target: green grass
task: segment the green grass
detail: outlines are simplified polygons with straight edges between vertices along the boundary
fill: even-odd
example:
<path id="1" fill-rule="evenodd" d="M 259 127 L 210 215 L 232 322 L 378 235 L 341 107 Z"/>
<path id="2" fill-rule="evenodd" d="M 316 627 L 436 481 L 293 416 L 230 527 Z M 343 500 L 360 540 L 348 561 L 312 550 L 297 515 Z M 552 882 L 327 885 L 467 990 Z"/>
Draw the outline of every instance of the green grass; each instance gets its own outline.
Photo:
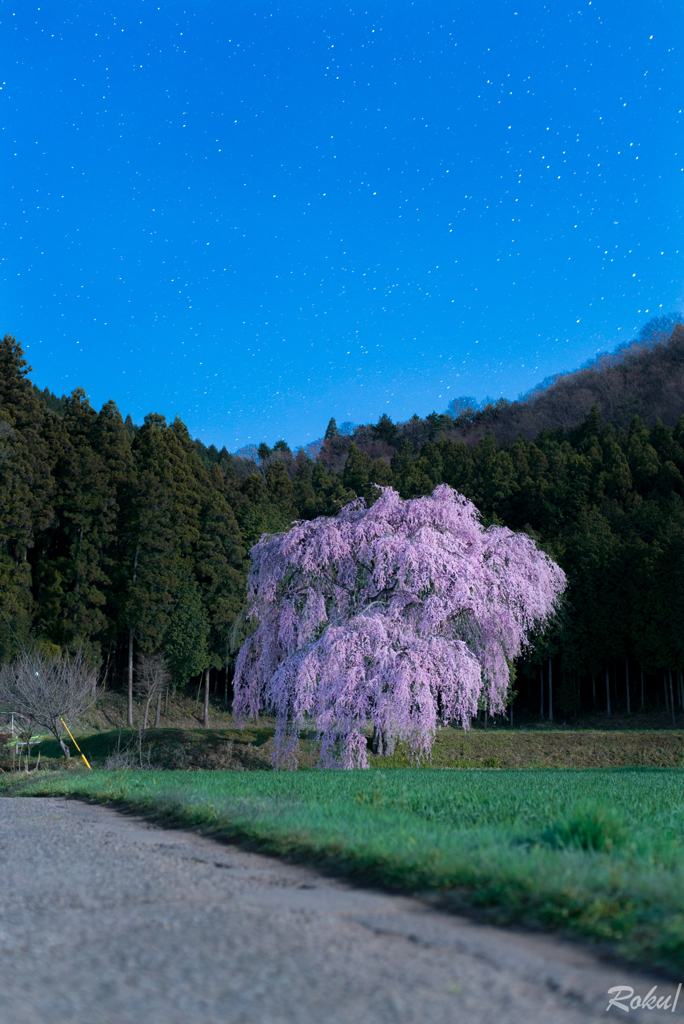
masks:
<path id="1" fill-rule="evenodd" d="M 468 730 L 445 728 L 436 733 L 431 755 L 431 767 L 564 768 L 666 767 L 684 766 L 684 731 L 638 730 L 621 732 L 589 730 L 560 730 L 472 729 Z M 373 765 L 387 767 L 409 767 L 409 758 L 400 745 L 395 755 L 382 761 L 374 758 Z"/>
<path id="2" fill-rule="evenodd" d="M 471 908 L 497 922 L 532 924 L 607 944 L 627 959 L 676 971 L 684 968 L 684 773 L 679 769 L 640 769 L 419 771 L 408 769 L 369 772 L 147 771 L 37 773 L 35 777 L 2 776 L 6 795 L 67 795 L 130 807 L 166 823 L 193 828 L 273 853 L 307 861 L 392 890 L 430 892 L 451 909 Z"/>

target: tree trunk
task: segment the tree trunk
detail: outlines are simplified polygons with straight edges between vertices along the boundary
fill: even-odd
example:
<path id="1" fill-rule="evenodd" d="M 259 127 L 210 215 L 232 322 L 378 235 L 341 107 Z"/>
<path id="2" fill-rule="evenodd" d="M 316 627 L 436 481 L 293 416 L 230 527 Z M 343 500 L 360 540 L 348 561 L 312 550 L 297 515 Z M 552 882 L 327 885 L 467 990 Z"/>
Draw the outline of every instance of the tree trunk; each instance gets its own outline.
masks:
<path id="1" fill-rule="evenodd" d="M 666 713 L 669 713 L 670 707 L 669 709 L 669 704 L 667 682 L 667 675 L 665 670 L 663 670 L 663 677 L 664 689 L 665 703 Z"/>
<path id="2" fill-rule="evenodd" d="M 611 714 L 610 695 L 610 683 L 609 668 L 607 665 L 605 670 L 606 692 L 606 698 L 607 704 L 606 713 L 609 718 Z"/>
<path id="3" fill-rule="evenodd" d="M 205 671 L 204 704 L 204 717 L 203 724 L 205 728 L 209 728 L 209 696 L 210 674 L 210 668 L 206 668 Z"/>
<path id="4" fill-rule="evenodd" d="M 129 627 L 128 658 L 128 692 L 127 723 L 131 728 L 133 724 L 133 646 L 134 638 L 133 629 Z"/>
<path id="5" fill-rule="evenodd" d="M 167 686 L 165 696 L 164 715 L 165 721 L 168 716 L 168 710 L 170 690 L 170 686 Z"/>
<path id="6" fill-rule="evenodd" d="M 70 759 L 70 752 L 68 747 L 61 736 L 58 738 L 60 746 L 63 752 L 66 759 Z"/>
<path id="7" fill-rule="evenodd" d="M 226 665 L 224 668 L 224 705 L 227 709 L 228 705 L 228 670 Z"/>
<path id="8" fill-rule="evenodd" d="M 161 709 L 162 691 L 161 686 L 158 691 L 157 700 L 155 720 L 155 728 L 159 728 L 160 724 Z"/>
<path id="9" fill-rule="evenodd" d="M 552 659 L 553 658 L 549 657 L 548 667 L 549 673 L 549 716 L 548 714 L 549 721 L 553 721 L 552 681 Z"/>
<path id="10" fill-rule="evenodd" d="M 153 694 L 151 694 L 148 698 L 146 702 L 143 723 L 143 730 L 147 730 L 148 721 L 149 709 L 151 701 Z"/>
<path id="11" fill-rule="evenodd" d="M 392 736 L 386 731 L 374 727 L 371 750 L 374 756 L 383 757 L 390 756 L 395 752 L 396 744 L 396 737 Z"/>
<path id="12" fill-rule="evenodd" d="M 629 667 L 629 660 L 630 659 L 626 658 L 625 666 L 626 670 L 626 699 L 627 713 L 630 714 L 631 712 L 630 697 L 630 690 Z"/>
<path id="13" fill-rule="evenodd" d="M 673 689 L 672 680 L 672 672 L 673 671 L 669 670 L 669 691 L 670 697 L 671 715 L 673 724 L 675 724 L 675 706 Z"/>
<path id="14" fill-rule="evenodd" d="M 134 637 L 133 628 L 129 627 L 128 667 L 128 702 L 127 725 L 133 726 L 133 643 Z M 132 579 L 133 585 L 135 585 L 137 574 L 137 566 L 140 547 L 139 542 L 136 547 L 133 569 Z"/>
<path id="15" fill-rule="evenodd" d="M 544 714 L 544 684 L 543 671 L 543 667 L 540 663 L 540 716 L 543 720 Z"/>

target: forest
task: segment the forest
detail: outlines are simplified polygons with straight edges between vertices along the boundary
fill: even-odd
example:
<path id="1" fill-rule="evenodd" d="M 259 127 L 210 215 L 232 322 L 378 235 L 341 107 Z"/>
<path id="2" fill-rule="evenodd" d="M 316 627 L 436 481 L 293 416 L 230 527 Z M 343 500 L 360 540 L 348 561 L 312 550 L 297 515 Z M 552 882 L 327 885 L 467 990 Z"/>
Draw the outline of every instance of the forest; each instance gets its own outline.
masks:
<path id="1" fill-rule="evenodd" d="M 684 702 L 684 326 L 664 320 L 651 322 L 636 341 L 574 373 L 558 376 L 516 402 L 455 400 L 446 412 L 395 424 L 384 414 L 375 425 L 337 425 L 332 418 L 321 442 L 293 452 L 284 439 L 235 455 L 192 439 L 184 423 L 152 412 L 137 426 L 110 401 L 96 412 L 82 388 L 60 398 L 33 385 L 20 343 L 7 334 L 0 346 L 0 661 L 9 661 L 24 643 L 47 653 L 82 648 L 99 668 L 103 686 L 127 689 L 138 655 L 164 654 L 176 688 L 191 688 L 207 669 L 216 692 L 228 699 L 236 654 L 250 627 L 242 614 L 250 548 L 262 534 L 287 530 L 292 521 L 333 515 L 357 496 L 373 502 L 379 486 L 393 486 L 405 499 L 429 493 L 441 482 L 456 488 L 475 504 L 484 521 L 527 533 L 564 568 L 570 583 L 555 622 L 516 665 L 517 705 L 537 714 L 567 717 L 591 709 L 612 713 L 660 705 L 672 712 Z"/>

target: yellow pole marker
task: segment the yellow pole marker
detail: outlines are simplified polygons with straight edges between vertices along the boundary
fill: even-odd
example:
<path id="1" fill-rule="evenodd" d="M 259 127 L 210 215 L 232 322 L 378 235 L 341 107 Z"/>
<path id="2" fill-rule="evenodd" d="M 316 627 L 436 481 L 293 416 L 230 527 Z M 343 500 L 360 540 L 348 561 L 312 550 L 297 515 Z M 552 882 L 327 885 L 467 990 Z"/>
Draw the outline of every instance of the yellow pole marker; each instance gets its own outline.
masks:
<path id="1" fill-rule="evenodd" d="M 71 733 L 68 727 L 62 718 L 60 718 L 69 735 L 89 770 L 93 770 L 92 769 L 84 754 L 81 751 L 75 739 Z"/>

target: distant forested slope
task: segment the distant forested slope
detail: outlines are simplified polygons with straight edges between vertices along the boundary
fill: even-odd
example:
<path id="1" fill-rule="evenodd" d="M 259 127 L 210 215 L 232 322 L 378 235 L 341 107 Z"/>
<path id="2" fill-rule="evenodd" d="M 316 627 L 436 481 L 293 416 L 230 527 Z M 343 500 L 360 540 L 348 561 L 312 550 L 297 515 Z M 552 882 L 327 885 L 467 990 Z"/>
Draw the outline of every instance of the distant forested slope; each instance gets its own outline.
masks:
<path id="1" fill-rule="evenodd" d="M 516 402 L 501 401 L 484 407 L 473 415 L 467 411 L 455 416 L 455 427 L 467 439 L 490 426 L 500 443 L 510 443 L 519 435 L 531 439 L 544 430 L 562 428 L 567 430 L 581 422 L 595 405 L 603 420 L 627 430 L 633 416 L 638 414 L 649 427 L 659 420 L 673 427 L 682 413 L 682 396 L 684 392 L 684 325 L 669 323 L 673 316 L 653 321 L 642 330 L 640 338 L 609 354 L 602 355 L 577 371 L 554 376 Z"/>

